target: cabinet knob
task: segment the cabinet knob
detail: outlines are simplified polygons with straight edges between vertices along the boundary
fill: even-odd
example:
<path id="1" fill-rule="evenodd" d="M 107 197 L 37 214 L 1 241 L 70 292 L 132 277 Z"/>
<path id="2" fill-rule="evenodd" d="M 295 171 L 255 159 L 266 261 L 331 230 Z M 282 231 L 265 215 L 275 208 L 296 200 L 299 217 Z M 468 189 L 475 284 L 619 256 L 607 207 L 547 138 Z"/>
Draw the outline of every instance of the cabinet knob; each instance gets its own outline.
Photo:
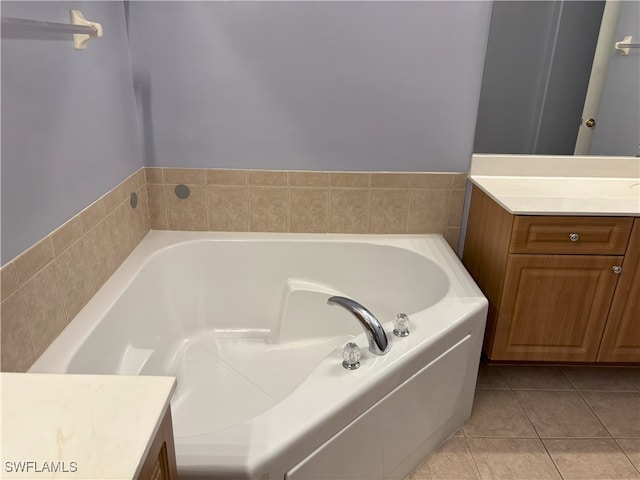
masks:
<path id="1" fill-rule="evenodd" d="M 612 267 L 613 272 L 616 274 L 620 274 L 622 271 L 622 267 L 618 265 L 616 265 Z"/>
<path id="2" fill-rule="evenodd" d="M 570 232 L 569 237 L 572 242 L 575 242 L 579 240 L 579 235 L 576 233 L 571 233 Z"/>

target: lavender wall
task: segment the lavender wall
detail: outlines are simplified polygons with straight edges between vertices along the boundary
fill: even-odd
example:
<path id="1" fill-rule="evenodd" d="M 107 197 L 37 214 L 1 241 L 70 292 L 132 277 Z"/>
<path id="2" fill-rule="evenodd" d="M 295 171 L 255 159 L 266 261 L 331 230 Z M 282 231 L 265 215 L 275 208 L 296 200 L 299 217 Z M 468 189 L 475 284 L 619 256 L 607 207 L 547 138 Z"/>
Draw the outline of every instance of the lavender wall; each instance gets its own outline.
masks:
<path id="1" fill-rule="evenodd" d="M 69 36 L 44 38 L 2 38 L 2 53 L 1 240 L 3 264 L 45 236 L 142 166 L 141 144 L 138 133 L 123 4 L 119 2 L 12 2 L 2 1 L 2 16 L 69 23 L 69 9 L 80 9 L 87 19 L 102 22 L 104 38 L 92 40 L 85 51 L 75 51 Z"/>
<path id="2" fill-rule="evenodd" d="M 130 2 L 129 7 L 129 32 L 133 67 L 146 146 L 144 163 L 149 166 L 340 170 L 467 171 L 470 161 L 491 9 L 491 2 Z"/>

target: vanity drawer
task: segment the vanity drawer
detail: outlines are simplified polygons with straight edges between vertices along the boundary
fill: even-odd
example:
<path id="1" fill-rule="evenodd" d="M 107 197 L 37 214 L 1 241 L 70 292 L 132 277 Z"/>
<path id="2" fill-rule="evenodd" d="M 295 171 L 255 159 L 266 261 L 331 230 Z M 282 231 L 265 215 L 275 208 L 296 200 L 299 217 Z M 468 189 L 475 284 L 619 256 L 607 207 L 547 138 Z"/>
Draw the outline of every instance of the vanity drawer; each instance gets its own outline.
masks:
<path id="1" fill-rule="evenodd" d="M 543 216 L 515 216 L 513 225 L 509 253 L 568 254 L 624 254 L 634 219 L 630 217 L 597 217 Z"/>

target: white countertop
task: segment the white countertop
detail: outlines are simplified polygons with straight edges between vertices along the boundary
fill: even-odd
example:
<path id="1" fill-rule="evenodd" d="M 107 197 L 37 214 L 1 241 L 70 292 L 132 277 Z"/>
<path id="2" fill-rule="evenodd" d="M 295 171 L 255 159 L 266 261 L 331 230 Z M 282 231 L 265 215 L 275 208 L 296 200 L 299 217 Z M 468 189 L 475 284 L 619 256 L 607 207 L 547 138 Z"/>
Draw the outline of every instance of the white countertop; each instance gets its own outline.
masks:
<path id="1" fill-rule="evenodd" d="M 1 433 L 2 431 L 0 479 L 134 479 L 146 456 L 150 443 L 158 429 L 175 387 L 175 377 L 13 373 L 1 373 L 0 378 L 0 390 L 2 414 Z"/>
<path id="2" fill-rule="evenodd" d="M 485 155 L 473 154 L 469 179 L 513 215 L 596 215 L 619 216 L 640 216 L 640 158 L 632 157 L 503 155 Z"/>

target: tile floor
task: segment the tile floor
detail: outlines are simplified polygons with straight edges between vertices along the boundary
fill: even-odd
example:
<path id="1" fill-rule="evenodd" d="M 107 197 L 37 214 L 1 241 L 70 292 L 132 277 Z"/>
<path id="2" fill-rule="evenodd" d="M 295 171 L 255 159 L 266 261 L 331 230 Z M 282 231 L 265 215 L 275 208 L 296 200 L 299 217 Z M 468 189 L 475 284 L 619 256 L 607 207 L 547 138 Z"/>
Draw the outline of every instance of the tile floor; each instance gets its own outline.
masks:
<path id="1" fill-rule="evenodd" d="M 483 362 L 480 367 L 472 416 L 461 428 L 423 463 L 408 479 L 413 480 L 511 479 L 534 480 L 542 479 L 589 480 L 601 479 L 612 480 L 640 479 L 640 368 L 622 367 L 589 367 L 489 366 Z"/>

